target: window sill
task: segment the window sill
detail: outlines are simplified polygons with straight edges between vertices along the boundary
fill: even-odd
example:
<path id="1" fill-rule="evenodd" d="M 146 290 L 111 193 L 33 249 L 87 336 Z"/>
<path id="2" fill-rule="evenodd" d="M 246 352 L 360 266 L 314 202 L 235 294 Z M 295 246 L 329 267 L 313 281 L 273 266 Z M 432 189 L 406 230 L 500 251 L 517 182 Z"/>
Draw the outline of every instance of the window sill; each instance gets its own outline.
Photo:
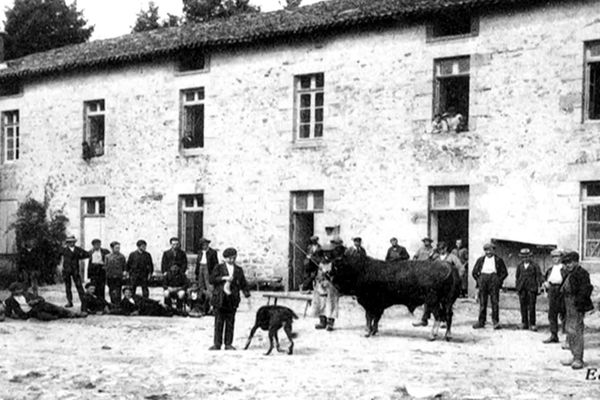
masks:
<path id="1" fill-rule="evenodd" d="M 292 143 L 292 148 L 295 149 L 300 149 L 309 148 L 316 149 L 325 147 L 325 142 L 321 139 L 304 139 L 302 140 L 297 140 Z"/>
<path id="2" fill-rule="evenodd" d="M 174 74 L 174 76 L 178 77 L 179 76 L 187 76 L 199 74 L 205 74 L 209 72 L 210 72 L 210 68 L 206 68 L 202 69 L 194 70 L 182 71 L 176 70 Z"/>
<path id="3" fill-rule="evenodd" d="M 594 126 L 596 125 L 600 125 L 600 119 L 585 119 L 583 122 L 584 125 L 590 125 Z"/>
<path id="4" fill-rule="evenodd" d="M 445 42 L 455 40 L 466 39 L 473 38 L 478 36 L 478 33 L 468 33 L 466 34 L 462 34 L 446 36 L 436 37 L 432 37 L 428 36 L 426 39 L 426 43 L 429 43 L 434 44 L 440 42 Z"/>
<path id="5" fill-rule="evenodd" d="M 18 168 L 19 164 L 20 164 L 20 160 L 14 160 L 16 161 L 11 161 L 0 163 L 0 168 L 3 169 L 7 169 Z"/>
<path id="6" fill-rule="evenodd" d="M 201 155 L 205 152 L 203 147 L 199 147 L 197 148 L 193 148 L 183 149 L 182 148 L 180 152 L 183 157 L 192 157 Z"/>

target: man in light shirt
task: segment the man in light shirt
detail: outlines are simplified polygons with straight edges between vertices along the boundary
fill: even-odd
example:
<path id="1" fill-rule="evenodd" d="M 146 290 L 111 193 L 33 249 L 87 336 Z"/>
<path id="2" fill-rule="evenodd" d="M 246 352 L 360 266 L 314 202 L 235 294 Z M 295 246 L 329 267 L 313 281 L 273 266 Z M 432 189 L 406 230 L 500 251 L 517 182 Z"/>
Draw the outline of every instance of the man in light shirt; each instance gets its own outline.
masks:
<path id="1" fill-rule="evenodd" d="M 101 239 L 95 239 L 91 241 L 92 249 L 88 251 L 89 257 L 88 275 L 95 288 L 95 296 L 102 300 L 105 300 L 106 272 L 105 266 L 106 262 L 106 257 L 111 251 L 101 247 Z"/>
<path id="2" fill-rule="evenodd" d="M 212 296 L 213 288 L 212 284 L 210 282 L 210 277 L 213 270 L 219 263 L 217 251 L 211 248 L 210 245 L 211 241 L 205 238 L 201 238 L 199 242 L 200 246 L 200 250 L 197 257 L 195 271 L 195 276 L 199 290 L 204 294 L 203 298 L 207 300 L 203 306 L 203 314 L 211 314 L 210 309 L 210 300 Z"/>
<path id="3" fill-rule="evenodd" d="M 564 322 L 564 307 L 563 298 L 561 294 L 560 289 L 566 275 L 566 271 L 561 261 L 561 259 L 564 254 L 562 250 L 556 249 L 551 252 L 551 254 L 553 265 L 546 273 L 544 287 L 547 292 L 549 304 L 548 314 L 548 318 L 550 326 L 550 337 L 542 342 L 545 343 L 558 343 L 558 317 Z"/>
<path id="4" fill-rule="evenodd" d="M 488 296 L 490 298 L 492 309 L 492 320 L 494 329 L 500 329 L 499 318 L 499 292 L 504 280 L 509 275 L 503 259 L 495 254 L 495 246 L 489 242 L 483 246 L 485 254 L 477 260 L 474 266 L 472 275 L 477 283 L 479 290 L 479 304 L 480 308 L 478 322 L 472 326 L 476 329 L 484 328 L 486 321 Z"/>

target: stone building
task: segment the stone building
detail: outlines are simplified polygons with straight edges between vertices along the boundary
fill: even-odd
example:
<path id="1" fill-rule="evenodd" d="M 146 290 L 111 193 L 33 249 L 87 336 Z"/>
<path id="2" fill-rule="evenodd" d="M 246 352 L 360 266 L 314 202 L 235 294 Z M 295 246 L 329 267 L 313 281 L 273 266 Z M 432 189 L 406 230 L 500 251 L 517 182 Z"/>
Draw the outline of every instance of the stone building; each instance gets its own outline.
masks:
<path id="1" fill-rule="evenodd" d="M 181 236 L 186 251 L 193 253 L 201 235 L 210 238 L 217 249 L 235 245 L 249 276 L 281 276 L 290 289 L 298 286 L 304 248 L 310 234 L 320 235 L 322 243 L 337 233 L 346 241 L 359 234 L 369 254 L 382 259 L 393 235 L 414 254 L 423 236 L 452 242 L 460 236 L 469 243 L 471 266 L 484 243 L 494 238 L 512 264 L 518 247 L 531 245 L 541 260 L 553 246 L 581 250 L 586 269 L 600 271 L 600 1 L 426 0 L 418 1 L 332 0 L 293 10 L 240 16 L 233 19 L 135 34 L 52 50 L 7 62 L 1 70 L 2 160 L 0 167 L 0 224 L 7 226 L 20 200 L 50 196 L 52 210 L 62 209 L 70 221 L 69 230 L 88 248 L 93 237 L 122 242 L 127 253 L 139 238 L 147 239 L 156 264 L 171 235 Z M 432 118 L 453 108 L 464 117 L 458 132 L 431 133 Z M 2 230 L 1 254 L 15 253 L 13 232 Z"/>

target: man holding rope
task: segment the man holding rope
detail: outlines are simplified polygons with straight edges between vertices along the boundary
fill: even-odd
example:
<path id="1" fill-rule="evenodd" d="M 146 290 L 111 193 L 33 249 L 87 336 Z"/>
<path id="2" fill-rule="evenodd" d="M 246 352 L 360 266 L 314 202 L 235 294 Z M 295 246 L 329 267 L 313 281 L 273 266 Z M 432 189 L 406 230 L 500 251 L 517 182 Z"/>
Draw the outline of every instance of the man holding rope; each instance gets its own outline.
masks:
<path id="1" fill-rule="evenodd" d="M 312 307 L 313 316 L 318 317 L 320 322 L 314 327 L 317 329 L 325 329 L 328 331 L 333 331 L 334 322 L 338 315 L 340 294 L 331 281 L 330 273 L 332 266 L 333 251 L 339 246 L 343 246 L 343 240 L 336 238 L 331 240 L 330 244 L 325 244 L 321 249 L 321 260 L 315 281 L 315 286 L 313 294 Z"/>

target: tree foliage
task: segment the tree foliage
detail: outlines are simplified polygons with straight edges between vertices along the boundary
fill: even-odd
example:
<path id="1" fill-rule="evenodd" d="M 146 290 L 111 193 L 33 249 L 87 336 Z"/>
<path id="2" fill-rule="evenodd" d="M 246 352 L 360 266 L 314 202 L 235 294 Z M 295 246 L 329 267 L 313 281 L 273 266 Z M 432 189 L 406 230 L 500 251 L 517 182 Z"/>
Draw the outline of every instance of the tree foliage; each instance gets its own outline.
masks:
<path id="1" fill-rule="evenodd" d="M 283 7 L 284 9 L 289 10 L 297 8 L 301 5 L 302 0 L 285 0 L 285 5 L 283 5 Z"/>
<path id="2" fill-rule="evenodd" d="M 251 5 L 249 0 L 183 0 L 183 8 L 184 18 L 186 22 L 203 22 L 218 18 L 225 18 L 240 14 L 260 12 L 260 8 Z"/>
<path id="3" fill-rule="evenodd" d="M 149 1 L 147 10 L 142 9 L 138 12 L 135 24 L 131 32 L 139 32 L 152 30 L 165 27 L 179 26 L 180 18 L 172 14 L 168 14 L 167 18 L 161 21 L 159 15 L 159 8 L 153 1 Z"/>
<path id="4" fill-rule="evenodd" d="M 44 280 L 49 283 L 53 282 L 55 269 L 60 261 L 60 251 L 62 244 L 66 238 L 66 227 L 69 219 L 60 212 L 55 212 L 48 216 L 48 206 L 33 199 L 29 198 L 20 204 L 17 213 L 16 219 L 11 228 L 15 229 L 17 244 L 20 249 L 26 241 L 33 241 L 42 253 L 45 261 L 41 268 Z"/>
<path id="5" fill-rule="evenodd" d="M 6 36 L 6 58 L 11 59 L 21 57 L 26 55 L 72 44 L 82 43 L 89 39 L 93 31 L 94 26 L 87 26 L 87 21 L 84 17 L 82 12 L 78 10 L 76 1 L 69 5 L 63 0 L 14 0 L 13 7 L 6 10 L 5 30 Z"/>

